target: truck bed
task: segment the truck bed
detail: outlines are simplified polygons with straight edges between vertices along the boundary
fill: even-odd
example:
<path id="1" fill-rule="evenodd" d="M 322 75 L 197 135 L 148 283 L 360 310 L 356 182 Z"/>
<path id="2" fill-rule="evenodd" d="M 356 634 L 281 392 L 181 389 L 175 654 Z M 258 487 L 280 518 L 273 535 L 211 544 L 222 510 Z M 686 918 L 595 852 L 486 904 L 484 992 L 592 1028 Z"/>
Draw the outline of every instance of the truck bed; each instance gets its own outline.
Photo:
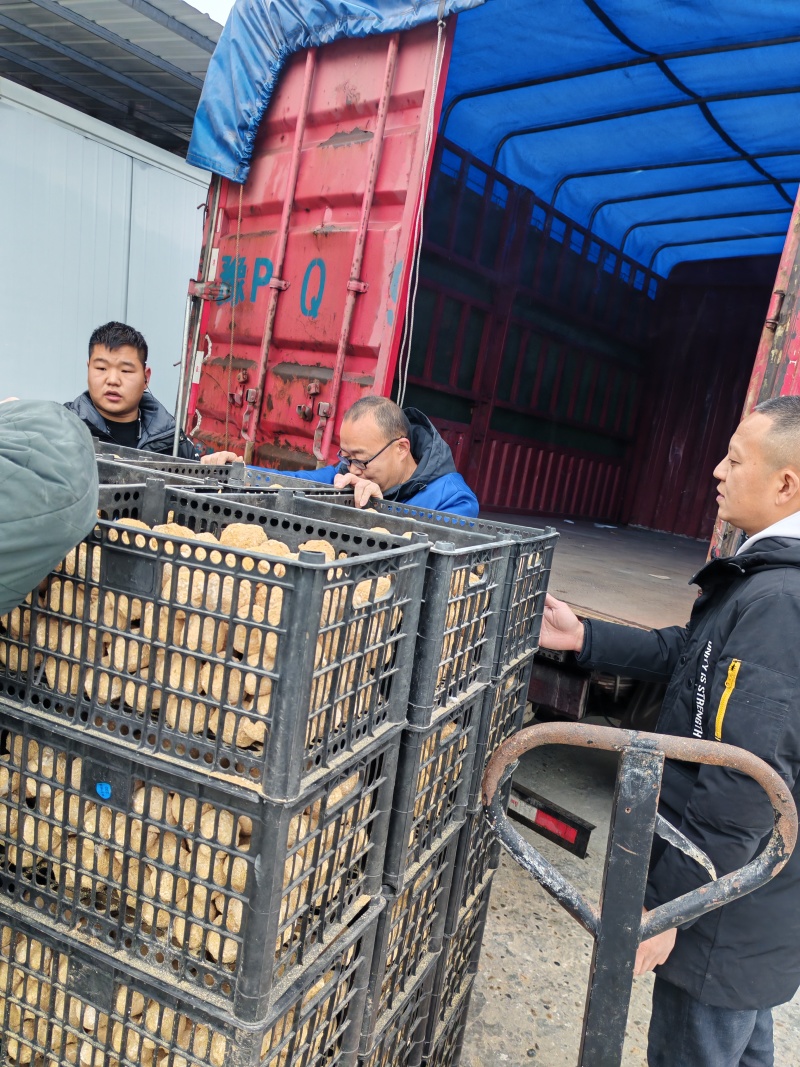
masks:
<path id="1" fill-rule="evenodd" d="M 631 527 L 614 528 L 586 521 L 569 522 L 532 516 L 515 516 L 514 522 L 534 526 L 554 525 L 559 533 L 549 587 L 550 593 L 567 602 L 580 614 L 651 628 L 686 623 L 698 589 L 687 582 L 705 563 L 709 542 Z M 502 521 L 510 521 L 506 515 L 496 517 Z"/>

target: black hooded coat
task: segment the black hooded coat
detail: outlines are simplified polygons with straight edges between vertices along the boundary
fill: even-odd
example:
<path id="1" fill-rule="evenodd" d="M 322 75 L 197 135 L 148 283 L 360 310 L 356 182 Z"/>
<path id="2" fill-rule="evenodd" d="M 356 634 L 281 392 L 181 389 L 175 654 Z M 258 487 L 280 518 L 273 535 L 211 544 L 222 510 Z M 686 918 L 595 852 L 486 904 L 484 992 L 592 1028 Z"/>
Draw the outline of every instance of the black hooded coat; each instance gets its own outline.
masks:
<path id="1" fill-rule="evenodd" d="M 775 768 L 800 803 L 800 514 L 796 537 L 766 536 L 732 558 L 710 561 L 693 580 L 702 589 L 687 625 L 646 632 L 595 620 L 588 622 L 579 664 L 630 677 L 669 683 L 656 730 L 661 733 L 720 741 L 746 748 Z M 756 891 L 706 915 L 679 930 L 674 950 L 656 973 L 705 1004 L 740 1010 L 765 1009 L 790 1000 L 800 985 L 800 847 L 775 878 Z M 658 810 L 709 856 L 720 875 L 742 867 L 763 849 L 773 828 L 772 808 L 760 786 L 748 777 L 725 768 L 667 761 Z M 645 904 L 649 909 L 708 882 L 708 874 L 685 854 L 655 838 Z"/>

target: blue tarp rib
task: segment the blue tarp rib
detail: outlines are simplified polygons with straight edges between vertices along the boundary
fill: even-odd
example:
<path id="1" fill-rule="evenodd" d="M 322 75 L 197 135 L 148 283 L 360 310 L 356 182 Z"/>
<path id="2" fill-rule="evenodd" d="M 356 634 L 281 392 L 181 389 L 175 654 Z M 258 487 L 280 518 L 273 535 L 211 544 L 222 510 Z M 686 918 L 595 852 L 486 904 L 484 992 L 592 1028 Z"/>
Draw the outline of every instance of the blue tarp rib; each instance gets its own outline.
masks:
<path id="1" fill-rule="evenodd" d="M 520 183 L 605 240 L 665 275 L 680 260 L 780 252 L 800 174 L 800 136 L 796 131 L 798 71 L 800 67 L 800 7 L 790 12 L 781 0 L 722 0 L 712 6 L 700 0 L 658 6 L 647 0 L 563 0 L 556 5 L 489 0 L 484 7 L 460 17 L 446 90 L 442 124 L 449 138 Z M 502 11 L 528 22 L 530 33 L 509 36 Z M 526 56 L 526 69 L 508 51 Z M 502 53 L 502 65 L 490 60 Z"/>

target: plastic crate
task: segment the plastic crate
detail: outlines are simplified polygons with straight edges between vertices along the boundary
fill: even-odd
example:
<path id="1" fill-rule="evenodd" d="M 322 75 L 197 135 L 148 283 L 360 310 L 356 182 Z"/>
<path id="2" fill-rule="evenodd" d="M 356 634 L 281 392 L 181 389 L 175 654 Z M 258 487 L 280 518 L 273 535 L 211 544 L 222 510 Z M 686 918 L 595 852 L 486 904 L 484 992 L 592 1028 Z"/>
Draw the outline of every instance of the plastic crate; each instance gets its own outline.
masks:
<path id="1" fill-rule="evenodd" d="M 437 1043 L 436 1031 L 442 1029 L 453 1006 L 458 1003 L 477 972 L 489 906 L 493 875 L 493 871 L 461 911 L 456 929 L 450 934 L 445 935 L 432 987 L 427 1036 L 429 1046 Z"/>
<path id="2" fill-rule="evenodd" d="M 204 469 L 199 464 L 190 469 L 184 464 L 174 464 L 175 470 L 168 470 L 166 466 L 152 467 L 148 465 L 137 465 L 127 461 L 101 457 L 97 457 L 98 478 L 101 485 L 112 484 L 118 485 L 144 483 L 152 476 L 174 485 L 208 487 L 217 483 L 211 474 L 204 477 L 200 472 Z"/>
<path id="3" fill-rule="evenodd" d="M 436 528 L 442 538 L 449 538 L 456 530 L 487 536 L 493 540 L 512 540 L 503 595 L 500 606 L 501 619 L 496 646 L 493 672 L 495 677 L 517 660 L 534 652 L 538 647 L 544 603 L 558 533 L 553 527 L 537 528 L 462 516 L 415 507 L 411 504 L 382 500 L 372 502 L 372 506 L 383 516 L 395 516 Z M 351 496 L 347 502 L 353 504 Z"/>
<path id="4" fill-rule="evenodd" d="M 42 916 L 88 945 L 100 943 L 124 962 L 145 965 L 150 973 L 248 1021 L 263 1018 L 277 994 L 380 890 L 390 800 L 396 767 L 396 736 L 377 743 L 297 801 L 281 804 L 194 774 L 164 773 L 164 765 L 151 758 L 130 759 L 117 750 L 0 707 L 0 896 L 33 916 Z"/>
<path id="5" fill-rule="evenodd" d="M 470 789 L 469 811 L 478 811 L 482 806 L 482 782 L 486 766 L 498 747 L 522 728 L 534 658 L 530 656 L 506 670 L 504 674 L 487 688 L 476 749 L 473 776 Z"/>
<path id="6" fill-rule="evenodd" d="M 492 831 L 482 809 L 468 814 L 460 831 L 449 898 L 445 933 L 451 934 L 458 922 L 458 915 L 492 871 L 498 868 L 500 862 L 501 846 L 498 838 Z M 513 783 L 510 778 L 502 787 L 501 795 L 503 810 L 507 809 Z"/>
<path id="7" fill-rule="evenodd" d="M 380 905 L 373 906 L 336 940 L 284 995 L 266 1020 L 245 1025 L 151 978 L 145 970 L 121 967 L 100 949 L 89 950 L 63 938 L 40 923 L 31 923 L 5 908 L 0 911 L 0 1061 L 6 1067 L 67 1067 L 301 1067 L 354 1067 L 370 957 Z"/>
<path id="8" fill-rule="evenodd" d="M 429 956 L 438 952 L 442 943 L 457 841 L 456 830 L 436 852 L 410 870 L 404 886 L 397 892 L 386 891 L 387 906 L 379 921 L 370 979 L 370 992 L 365 1013 L 363 1048 L 371 1047 L 373 1034 L 384 1029 L 385 1021 L 424 970 Z"/>
<path id="9" fill-rule="evenodd" d="M 254 525 L 253 534 L 278 539 L 293 552 L 327 539 L 329 556 L 309 551 L 293 559 L 102 522 L 53 573 L 49 584 L 0 621 L 0 694 L 98 734 L 261 789 L 274 799 L 292 798 L 355 751 L 405 717 L 427 544 L 238 505 L 230 508 L 217 499 L 150 484 L 135 505 L 141 519 L 150 523 L 168 518 L 197 531 L 219 532 L 235 521 Z M 114 515 L 119 509 L 120 487 L 108 486 L 100 497 Z"/>
<path id="10" fill-rule="evenodd" d="M 444 1020 L 436 1030 L 432 1043 L 426 1041 L 422 1067 L 458 1067 L 461 1059 L 472 991 L 475 985 L 473 977 L 459 1000 L 451 1006 Z"/>
<path id="11" fill-rule="evenodd" d="M 348 495 L 349 506 L 309 492 L 297 493 L 279 493 L 273 506 L 318 520 L 354 524 L 366 530 L 381 528 L 401 536 L 416 530 L 434 540 L 428 561 L 409 701 L 408 720 L 416 725 L 428 726 L 437 709 L 448 706 L 476 684 L 488 682 L 492 676 L 512 540 L 450 528 L 422 526 L 394 513 L 384 501 L 376 501 L 376 510 L 365 510 L 354 507 L 352 495 Z"/>
<path id="12" fill-rule="evenodd" d="M 428 1021 L 431 987 L 435 976 L 437 956 L 427 958 L 420 976 L 403 996 L 373 1036 L 368 1050 L 362 1054 L 358 1061 L 358 1067 L 417 1067 L 421 1062 Z"/>
<path id="13" fill-rule="evenodd" d="M 116 462 L 124 466 L 134 466 L 140 469 L 195 478 L 204 482 L 215 482 L 240 489 L 272 487 L 276 489 L 282 487 L 299 488 L 304 487 L 319 488 L 319 483 L 310 479 L 293 478 L 271 470 L 246 466 L 242 463 L 220 464 L 204 464 L 197 460 L 184 459 L 170 455 L 132 448 L 94 439 L 95 452 L 99 462 Z M 120 481 L 130 481 L 126 476 Z"/>
<path id="14" fill-rule="evenodd" d="M 474 755 L 484 691 L 478 687 L 456 705 L 439 713 L 429 727 L 406 727 L 402 734 L 392 817 L 389 830 L 384 877 L 387 884 L 396 890 L 406 883 L 406 872 L 440 844 L 447 833 L 464 821 L 474 765 Z"/>

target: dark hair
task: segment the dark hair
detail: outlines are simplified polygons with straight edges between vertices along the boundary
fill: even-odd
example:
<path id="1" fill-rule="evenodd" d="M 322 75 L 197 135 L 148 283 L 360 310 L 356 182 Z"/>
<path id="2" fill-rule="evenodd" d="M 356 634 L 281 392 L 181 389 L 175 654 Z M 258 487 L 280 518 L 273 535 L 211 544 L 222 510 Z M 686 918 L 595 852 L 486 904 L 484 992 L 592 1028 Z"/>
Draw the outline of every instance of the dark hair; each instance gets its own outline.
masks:
<path id="1" fill-rule="evenodd" d="M 344 421 L 354 422 L 366 414 L 371 414 L 380 429 L 385 435 L 387 441 L 399 438 L 410 438 L 411 432 L 411 427 L 402 409 L 394 402 L 386 397 L 370 395 L 361 398 L 352 405 L 345 414 Z"/>
<path id="2" fill-rule="evenodd" d="M 767 416 L 772 424 L 768 435 L 769 447 L 777 467 L 800 465 L 800 396 L 788 395 L 768 399 L 757 405 L 752 412 Z"/>
<path id="3" fill-rule="evenodd" d="M 88 351 L 90 359 L 95 345 L 101 345 L 112 351 L 116 350 L 124 346 L 129 346 L 135 348 L 143 365 L 147 364 L 148 347 L 143 335 L 133 328 L 123 323 L 112 321 L 96 328 L 89 339 Z"/>

